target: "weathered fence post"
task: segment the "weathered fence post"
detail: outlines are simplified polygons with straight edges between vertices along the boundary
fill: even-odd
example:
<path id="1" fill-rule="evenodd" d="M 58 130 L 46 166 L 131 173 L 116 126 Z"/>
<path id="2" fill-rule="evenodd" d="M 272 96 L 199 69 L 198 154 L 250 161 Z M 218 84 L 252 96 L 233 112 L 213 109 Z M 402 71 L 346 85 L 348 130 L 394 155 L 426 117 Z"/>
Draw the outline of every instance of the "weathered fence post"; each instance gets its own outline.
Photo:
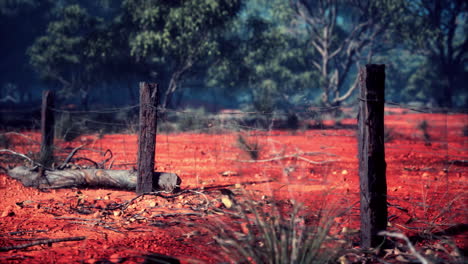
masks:
<path id="1" fill-rule="evenodd" d="M 40 159 L 40 163 L 46 167 L 48 167 L 52 164 L 53 160 L 53 151 L 54 129 L 54 116 L 53 112 L 54 102 L 54 95 L 52 91 L 48 90 L 43 91 L 42 97 L 41 118 L 41 140 Z"/>
<path id="2" fill-rule="evenodd" d="M 157 84 L 151 84 L 143 82 L 140 82 L 140 106 L 139 125 L 138 148 L 138 152 L 137 169 L 138 171 L 136 193 L 140 194 L 146 192 L 151 192 L 153 188 L 153 176 L 155 161 L 155 148 L 156 142 L 157 120 L 158 88 Z"/>
<path id="3" fill-rule="evenodd" d="M 370 64 L 360 70 L 360 97 L 358 121 L 359 174 L 360 180 L 360 205 L 361 227 L 361 246 L 365 248 L 375 247 L 382 243 L 384 238 L 377 235 L 379 231 L 386 230 L 387 224 L 387 193 L 385 152 L 384 143 L 384 100 L 385 78 L 385 65 L 380 65 Z"/>

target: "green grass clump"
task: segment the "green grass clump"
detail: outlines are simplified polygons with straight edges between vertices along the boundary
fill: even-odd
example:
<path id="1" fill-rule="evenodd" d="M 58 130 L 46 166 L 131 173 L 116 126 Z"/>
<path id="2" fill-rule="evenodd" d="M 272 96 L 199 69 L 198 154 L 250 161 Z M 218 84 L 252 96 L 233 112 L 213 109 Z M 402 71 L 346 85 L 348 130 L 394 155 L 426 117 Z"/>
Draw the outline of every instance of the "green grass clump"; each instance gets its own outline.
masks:
<path id="1" fill-rule="evenodd" d="M 292 263 L 296 264 L 307 263 L 330 263 L 337 260 L 338 252 L 328 247 L 327 243 L 331 242 L 328 235 L 333 223 L 333 217 L 321 217 L 320 213 L 311 218 L 304 214 L 302 204 L 294 202 L 289 210 L 284 210 L 273 204 L 258 203 L 249 198 L 237 203 L 234 208 L 240 221 L 228 221 L 235 226 L 230 226 L 224 222 L 220 222 L 219 228 L 215 234 L 214 239 L 221 247 L 227 258 L 235 263 L 252 263 L 279 264 Z"/>

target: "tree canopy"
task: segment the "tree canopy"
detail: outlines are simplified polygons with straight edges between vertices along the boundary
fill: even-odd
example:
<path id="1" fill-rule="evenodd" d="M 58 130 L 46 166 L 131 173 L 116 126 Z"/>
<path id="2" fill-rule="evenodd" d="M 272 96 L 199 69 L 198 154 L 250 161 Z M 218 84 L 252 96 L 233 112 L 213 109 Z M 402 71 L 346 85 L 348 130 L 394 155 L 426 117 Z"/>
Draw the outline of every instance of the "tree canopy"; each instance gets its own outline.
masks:
<path id="1" fill-rule="evenodd" d="M 355 97 L 357 69 L 367 63 L 384 63 L 388 65 L 387 99 L 399 102 L 419 101 L 440 106 L 466 106 L 468 97 L 464 84 L 467 80 L 467 3 L 461 0 L 318 0 L 185 0 L 154 0 L 92 1 L 10 0 L 0 2 L 0 30 L 7 38 L 0 43 L 2 53 L 0 87 L 9 87 L 1 92 L 17 88 L 23 93 L 31 90 L 39 84 L 57 88 L 62 96 L 80 96 L 83 107 L 88 104 L 90 94 L 98 92 L 106 83 L 115 87 L 127 86 L 134 90 L 139 79 L 160 83 L 161 106 L 174 108 L 184 92 L 202 89 L 225 93 L 251 108 L 265 112 L 317 104 L 328 106 L 342 105 Z"/>

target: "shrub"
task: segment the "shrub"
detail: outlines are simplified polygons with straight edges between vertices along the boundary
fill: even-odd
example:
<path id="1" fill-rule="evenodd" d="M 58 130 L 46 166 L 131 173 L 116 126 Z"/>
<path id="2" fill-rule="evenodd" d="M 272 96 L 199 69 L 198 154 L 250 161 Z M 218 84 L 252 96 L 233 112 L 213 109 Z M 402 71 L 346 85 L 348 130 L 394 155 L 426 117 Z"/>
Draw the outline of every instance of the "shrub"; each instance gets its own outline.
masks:
<path id="1" fill-rule="evenodd" d="M 250 140 L 245 137 L 241 134 L 239 134 L 237 138 L 237 144 L 240 149 L 247 153 L 252 160 L 256 160 L 259 158 L 261 149 L 260 143 L 256 140 Z"/>
<path id="2" fill-rule="evenodd" d="M 177 125 L 177 129 L 180 131 L 190 131 L 203 129 L 207 127 L 206 122 L 206 113 L 204 108 L 199 108 L 193 109 L 189 108 L 184 111 L 180 113 L 177 113 L 176 123 Z"/>
<path id="3" fill-rule="evenodd" d="M 428 124 L 427 120 L 422 120 L 418 125 L 418 129 L 423 133 L 423 137 L 426 145 L 431 145 L 431 137 L 428 131 L 429 127 L 429 122 Z"/>
<path id="4" fill-rule="evenodd" d="M 333 222 L 333 217 L 321 218 L 315 217 L 313 223 L 308 223 L 309 218 L 302 214 L 302 204 L 292 202 L 291 210 L 282 210 L 274 203 L 268 205 L 256 202 L 250 197 L 237 203 L 235 210 L 240 220 L 236 222 L 228 221 L 234 225 L 230 226 L 220 220 L 219 225 L 214 237 L 215 241 L 221 246 L 226 256 L 235 263 L 264 263 L 268 264 L 295 263 L 329 263 L 337 259 L 338 251 L 327 249 L 326 244 L 331 241 L 328 235 Z"/>
<path id="5" fill-rule="evenodd" d="M 297 114 L 293 113 L 291 114 L 289 114 L 286 121 L 287 123 L 287 128 L 292 130 L 295 131 L 299 128 L 300 123 Z"/>

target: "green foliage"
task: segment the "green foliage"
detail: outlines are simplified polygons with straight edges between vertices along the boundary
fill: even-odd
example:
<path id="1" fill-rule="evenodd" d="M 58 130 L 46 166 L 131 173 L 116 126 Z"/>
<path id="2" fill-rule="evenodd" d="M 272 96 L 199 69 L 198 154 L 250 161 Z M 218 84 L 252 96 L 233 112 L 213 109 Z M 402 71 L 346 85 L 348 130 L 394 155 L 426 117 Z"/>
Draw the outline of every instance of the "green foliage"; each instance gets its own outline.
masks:
<path id="1" fill-rule="evenodd" d="M 406 1 L 406 7 L 405 12 L 402 17 L 405 21 L 404 26 L 394 33 L 395 39 L 401 43 L 405 44 L 408 50 L 424 55 L 427 63 L 420 65 L 424 68 L 431 67 L 419 74 L 423 78 L 421 75 L 426 75 L 430 81 L 426 92 L 429 96 L 436 100 L 439 106 L 446 106 L 450 107 L 459 101 L 454 98 L 454 93 L 466 95 L 464 87 L 468 69 L 466 66 L 466 62 L 468 39 L 467 35 L 468 23 L 468 2 L 461 0 L 440 0 L 436 1 Z M 431 73 L 423 72 L 425 71 L 431 71 Z"/>
<path id="2" fill-rule="evenodd" d="M 284 108 L 289 108 L 293 105 L 299 106 L 307 104 L 313 87 L 317 84 L 317 74 L 313 72 L 310 59 L 312 55 L 308 49 L 303 49 L 308 43 L 300 36 L 288 31 L 286 19 L 291 17 L 291 10 L 285 1 L 249 1 L 239 17 L 226 35 L 222 47 L 220 59 L 209 70 L 208 85 L 212 87 L 220 87 L 230 90 L 236 90 L 248 96 L 249 110 L 270 113 L 277 109 Z"/>
<path id="3" fill-rule="evenodd" d="M 49 23 L 45 35 L 38 37 L 28 51 L 30 58 L 30 62 L 42 78 L 53 83 L 61 85 L 60 95 L 68 97 L 75 96 L 77 92 L 82 94 L 82 99 L 86 100 L 91 84 L 96 84 L 99 72 L 99 58 L 95 53 L 89 52 L 92 45 L 92 36 L 98 29 L 100 20 L 89 15 L 87 11 L 78 5 L 71 5 L 59 10 L 56 15 L 56 19 Z"/>
<path id="4" fill-rule="evenodd" d="M 152 0 L 125 0 L 123 4 L 124 13 L 122 17 L 123 25 L 128 32 L 131 55 L 139 62 L 147 64 L 151 70 L 151 75 L 163 83 L 162 103 L 164 108 L 168 105 L 172 96 L 181 85 L 182 81 L 190 77 L 193 68 L 203 69 L 212 58 L 219 53 L 219 38 L 226 23 L 234 18 L 240 7 L 240 1 L 224 0 L 220 1 L 209 0 L 172 1 Z"/>

